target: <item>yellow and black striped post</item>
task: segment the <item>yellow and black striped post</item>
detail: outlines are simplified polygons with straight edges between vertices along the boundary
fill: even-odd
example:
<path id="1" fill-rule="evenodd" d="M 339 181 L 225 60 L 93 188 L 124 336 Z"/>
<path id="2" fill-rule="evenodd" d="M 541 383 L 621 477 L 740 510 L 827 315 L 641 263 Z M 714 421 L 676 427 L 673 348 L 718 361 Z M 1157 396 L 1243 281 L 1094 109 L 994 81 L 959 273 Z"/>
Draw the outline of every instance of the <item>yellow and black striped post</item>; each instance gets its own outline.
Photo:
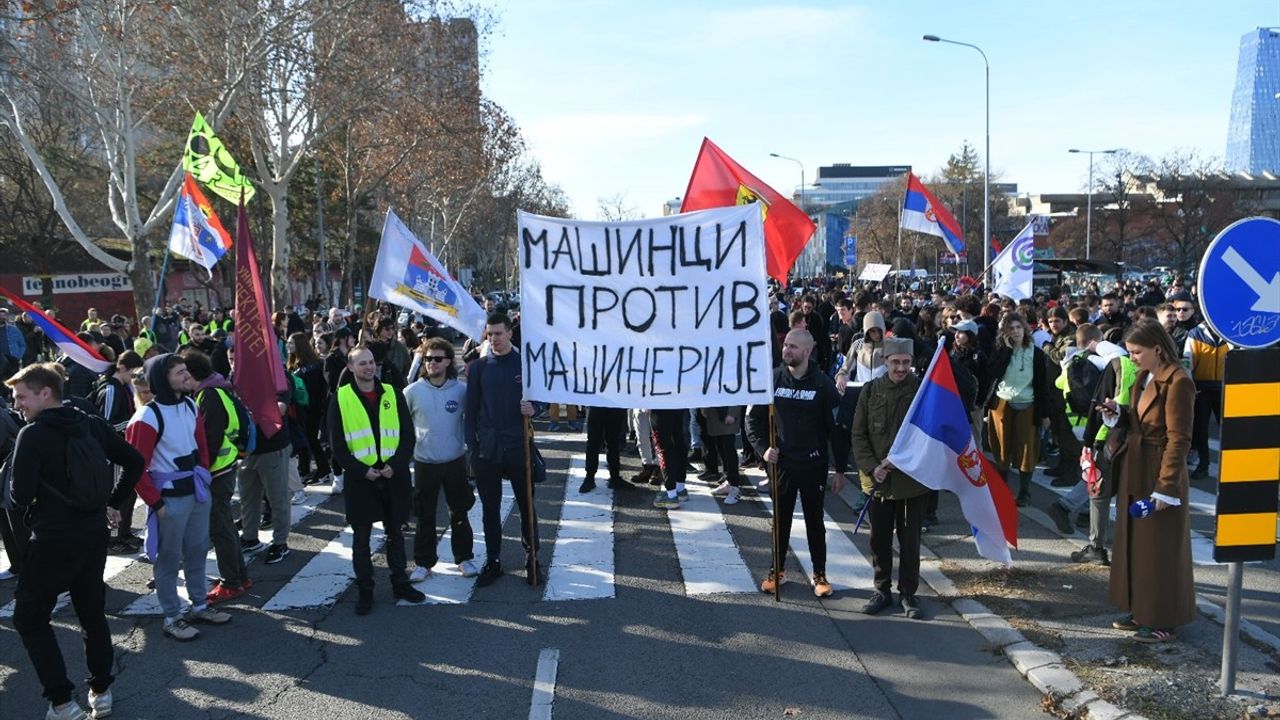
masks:
<path id="1" fill-rule="evenodd" d="M 1280 346 L 1259 350 L 1231 350 L 1225 360 L 1221 440 L 1220 475 L 1217 495 L 1214 558 L 1218 563 L 1271 560 L 1276 554 L 1278 495 L 1280 491 Z"/>

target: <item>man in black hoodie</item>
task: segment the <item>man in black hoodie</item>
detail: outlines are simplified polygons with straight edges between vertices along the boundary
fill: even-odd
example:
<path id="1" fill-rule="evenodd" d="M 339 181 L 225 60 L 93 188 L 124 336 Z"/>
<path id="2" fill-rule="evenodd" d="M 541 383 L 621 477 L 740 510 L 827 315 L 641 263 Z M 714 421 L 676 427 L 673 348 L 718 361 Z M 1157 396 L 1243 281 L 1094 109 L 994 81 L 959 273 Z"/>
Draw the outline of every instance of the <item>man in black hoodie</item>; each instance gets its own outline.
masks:
<path id="1" fill-rule="evenodd" d="M 26 520 L 32 535 L 15 595 L 14 622 L 51 705 L 49 717 L 84 717 L 82 708 L 71 698 L 76 686 L 70 681 L 50 621 L 59 594 L 68 590 L 82 628 L 90 680 L 89 702 L 96 718 L 110 714 L 113 652 L 104 609 L 106 587 L 103 579 L 109 530 L 121 520 L 117 507 L 140 479 L 143 469 L 143 458 L 104 421 L 62 404 L 63 378 L 55 365 L 39 364 L 25 367 L 5 383 L 13 390 L 15 406 L 29 422 L 19 433 L 13 453 L 12 497 L 16 505 L 27 507 Z M 55 487 L 65 496 L 68 482 L 65 447 L 69 438 L 91 435 L 109 460 L 124 470 L 107 504 L 85 513 L 59 497 Z"/>
<path id="2" fill-rule="evenodd" d="M 815 342 L 807 330 L 793 330 L 786 335 L 783 346 L 783 364 L 774 369 L 774 404 L 776 437 L 769 437 L 769 405 L 753 405 L 746 424 L 748 437 L 764 461 L 777 464 L 776 517 L 779 524 L 779 567 L 771 569 L 761 587 L 762 592 L 772 593 L 784 581 L 783 568 L 786 559 L 797 494 L 801 502 L 814 574 L 813 585 L 816 597 L 832 595 L 832 587 L 825 577 L 826 554 L 824 500 L 830 441 L 835 432 L 834 413 L 841 400 L 834 384 L 810 358 Z M 838 492 L 844 485 L 845 457 L 835 453 L 834 491 Z"/>

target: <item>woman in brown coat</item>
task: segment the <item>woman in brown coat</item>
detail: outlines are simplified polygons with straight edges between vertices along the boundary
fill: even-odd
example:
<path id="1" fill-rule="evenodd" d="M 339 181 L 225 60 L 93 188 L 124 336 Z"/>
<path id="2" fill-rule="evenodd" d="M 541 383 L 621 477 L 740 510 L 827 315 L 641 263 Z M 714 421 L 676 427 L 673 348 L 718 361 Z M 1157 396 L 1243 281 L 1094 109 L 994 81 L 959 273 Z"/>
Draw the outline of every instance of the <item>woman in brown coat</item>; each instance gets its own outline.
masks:
<path id="1" fill-rule="evenodd" d="M 1189 529 L 1189 480 L 1186 462 L 1192 429 L 1195 389 L 1193 381 L 1178 362 L 1179 355 L 1169 334 L 1156 320 L 1145 318 L 1135 322 L 1126 335 L 1126 346 L 1139 371 L 1129 405 L 1120 412 L 1113 399 L 1106 402 L 1104 417 L 1128 431 L 1119 463 L 1116 535 L 1111 559 L 1110 602 L 1130 614 L 1112 624 L 1118 629 L 1134 631 L 1134 639 L 1145 642 L 1171 641 L 1175 627 L 1191 623 L 1196 613 Z M 1151 500 L 1156 507 L 1148 517 L 1132 518 L 1127 509 L 1138 500 Z"/>

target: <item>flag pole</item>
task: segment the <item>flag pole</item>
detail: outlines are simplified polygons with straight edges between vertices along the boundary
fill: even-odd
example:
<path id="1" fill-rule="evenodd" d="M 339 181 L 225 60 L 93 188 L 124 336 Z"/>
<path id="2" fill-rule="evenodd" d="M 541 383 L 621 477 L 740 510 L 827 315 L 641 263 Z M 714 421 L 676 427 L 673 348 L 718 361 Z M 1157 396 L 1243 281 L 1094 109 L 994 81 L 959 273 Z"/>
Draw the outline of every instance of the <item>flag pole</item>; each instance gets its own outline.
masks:
<path id="1" fill-rule="evenodd" d="M 907 194 L 909 190 L 912 167 L 908 166 L 907 178 L 904 187 L 903 196 L 898 205 L 897 242 L 897 257 L 894 290 L 895 299 L 900 292 L 901 274 L 901 265 L 902 255 L 901 251 L 902 231 L 901 220 Z"/>
<path id="2" fill-rule="evenodd" d="M 167 278 L 167 270 L 170 258 L 170 248 L 166 243 L 165 253 L 163 257 L 162 266 L 158 279 L 156 295 L 151 312 L 151 322 L 149 330 L 154 339 L 160 303 L 164 290 Z"/>
<path id="3" fill-rule="evenodd" d="M 780 602 L 780 588 L 782 581 L 779 517 L 778 471 L 776 462 L 771 462 L 766 465 L 768 473 L 771 503 L 773 513 L 771 535 L 773 572 L 774 576 L 774 602 Z M 769 444 L 770 448 L 776 448 L 776 429 L 775 406 L 771 403 L 769 407 Z"/>
<path id="4" fill-rule="evenodd" d="M 522 415 L 524 440 L 527 519 L 530 543 L 527 568 L 529 584 L 536 589 L 538 585 L 537 568 L 537 554 L 536 515 L 534 511 L 533 477 L 532 466 L 532 430 L 530 418 Z"/>

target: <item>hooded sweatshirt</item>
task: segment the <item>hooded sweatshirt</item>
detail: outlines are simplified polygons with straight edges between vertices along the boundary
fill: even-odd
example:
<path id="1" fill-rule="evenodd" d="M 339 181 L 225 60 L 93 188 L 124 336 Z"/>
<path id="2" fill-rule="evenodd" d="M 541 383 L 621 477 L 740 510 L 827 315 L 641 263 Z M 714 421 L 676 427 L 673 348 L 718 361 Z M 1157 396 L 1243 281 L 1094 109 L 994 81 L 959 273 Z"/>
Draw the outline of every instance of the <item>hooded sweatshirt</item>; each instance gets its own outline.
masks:
<path id="1" fill-rule="evenodd" d="M 411 383 L 404 391 L 405 399 L 412 417 L 416 436 L 414 459 L 419 462 L 439 464 L 455 460 L 465 454 L 464 424 L 463 420 L 467 389 L 466 384 L 450 377 L 439 388 L 424 378 Z"/>
<path id="2" fill-rule="evenodd" d="M 144 370 L 154 397 L 154 401 L 137 409 L 126 430 L 125 439 L 142 455 L 146 468 L 142 480 L 137 486 L 138 496 L 153 509 L 163 506 L 161 491 L 173 485 L 169 482 L 156 482 L 151 473 L 174 473 L 192 470 L 197 466 L 207 469 L 209 465 L 209 454 L 203 424 L 196 410 L 195 403 L 172 389 L 168 380 L 166 366 L 171 354 L 161 354 L 145 362 Z M 157 413 L 163 416 L 164 432 L 160 435 Z"/>
<path id="3" fill-rule="evenodd" d="M 843 375 L 854 383 L 864 383 L 882 375 L 887 371 L 883 358 L 883 339 L 886 328 L 883 315 L 875 310 L 863 315 L 863 336 L 854 341 L 837 376 Z M 872 329 L 880 329 L 882 338 L 880 342 L 872 342 L 866 334 Z"/>
<path id="4" fill-rule="evenodd" d="M 106 457 L 123 470 L 109 501 L 110 506 L 119 505 L 136 484 L 144 468 L 141 456 L 100 418 L 94 417 L 68 405 L 45 409 L 19 431 L 12 457 L 13 471 L 12 497 L 15 505 L 28 507 L 26 522 L 35 538 L 81 536 L 94 531 L 106 533 L 105 506 L 90 513 L 81 512 L 43 488 L 49 483 L 65 493 L 69 469 L 66 465 L 66 453 L 62 451 L 69 437 L 91 434 L 102 447 Z"/>

